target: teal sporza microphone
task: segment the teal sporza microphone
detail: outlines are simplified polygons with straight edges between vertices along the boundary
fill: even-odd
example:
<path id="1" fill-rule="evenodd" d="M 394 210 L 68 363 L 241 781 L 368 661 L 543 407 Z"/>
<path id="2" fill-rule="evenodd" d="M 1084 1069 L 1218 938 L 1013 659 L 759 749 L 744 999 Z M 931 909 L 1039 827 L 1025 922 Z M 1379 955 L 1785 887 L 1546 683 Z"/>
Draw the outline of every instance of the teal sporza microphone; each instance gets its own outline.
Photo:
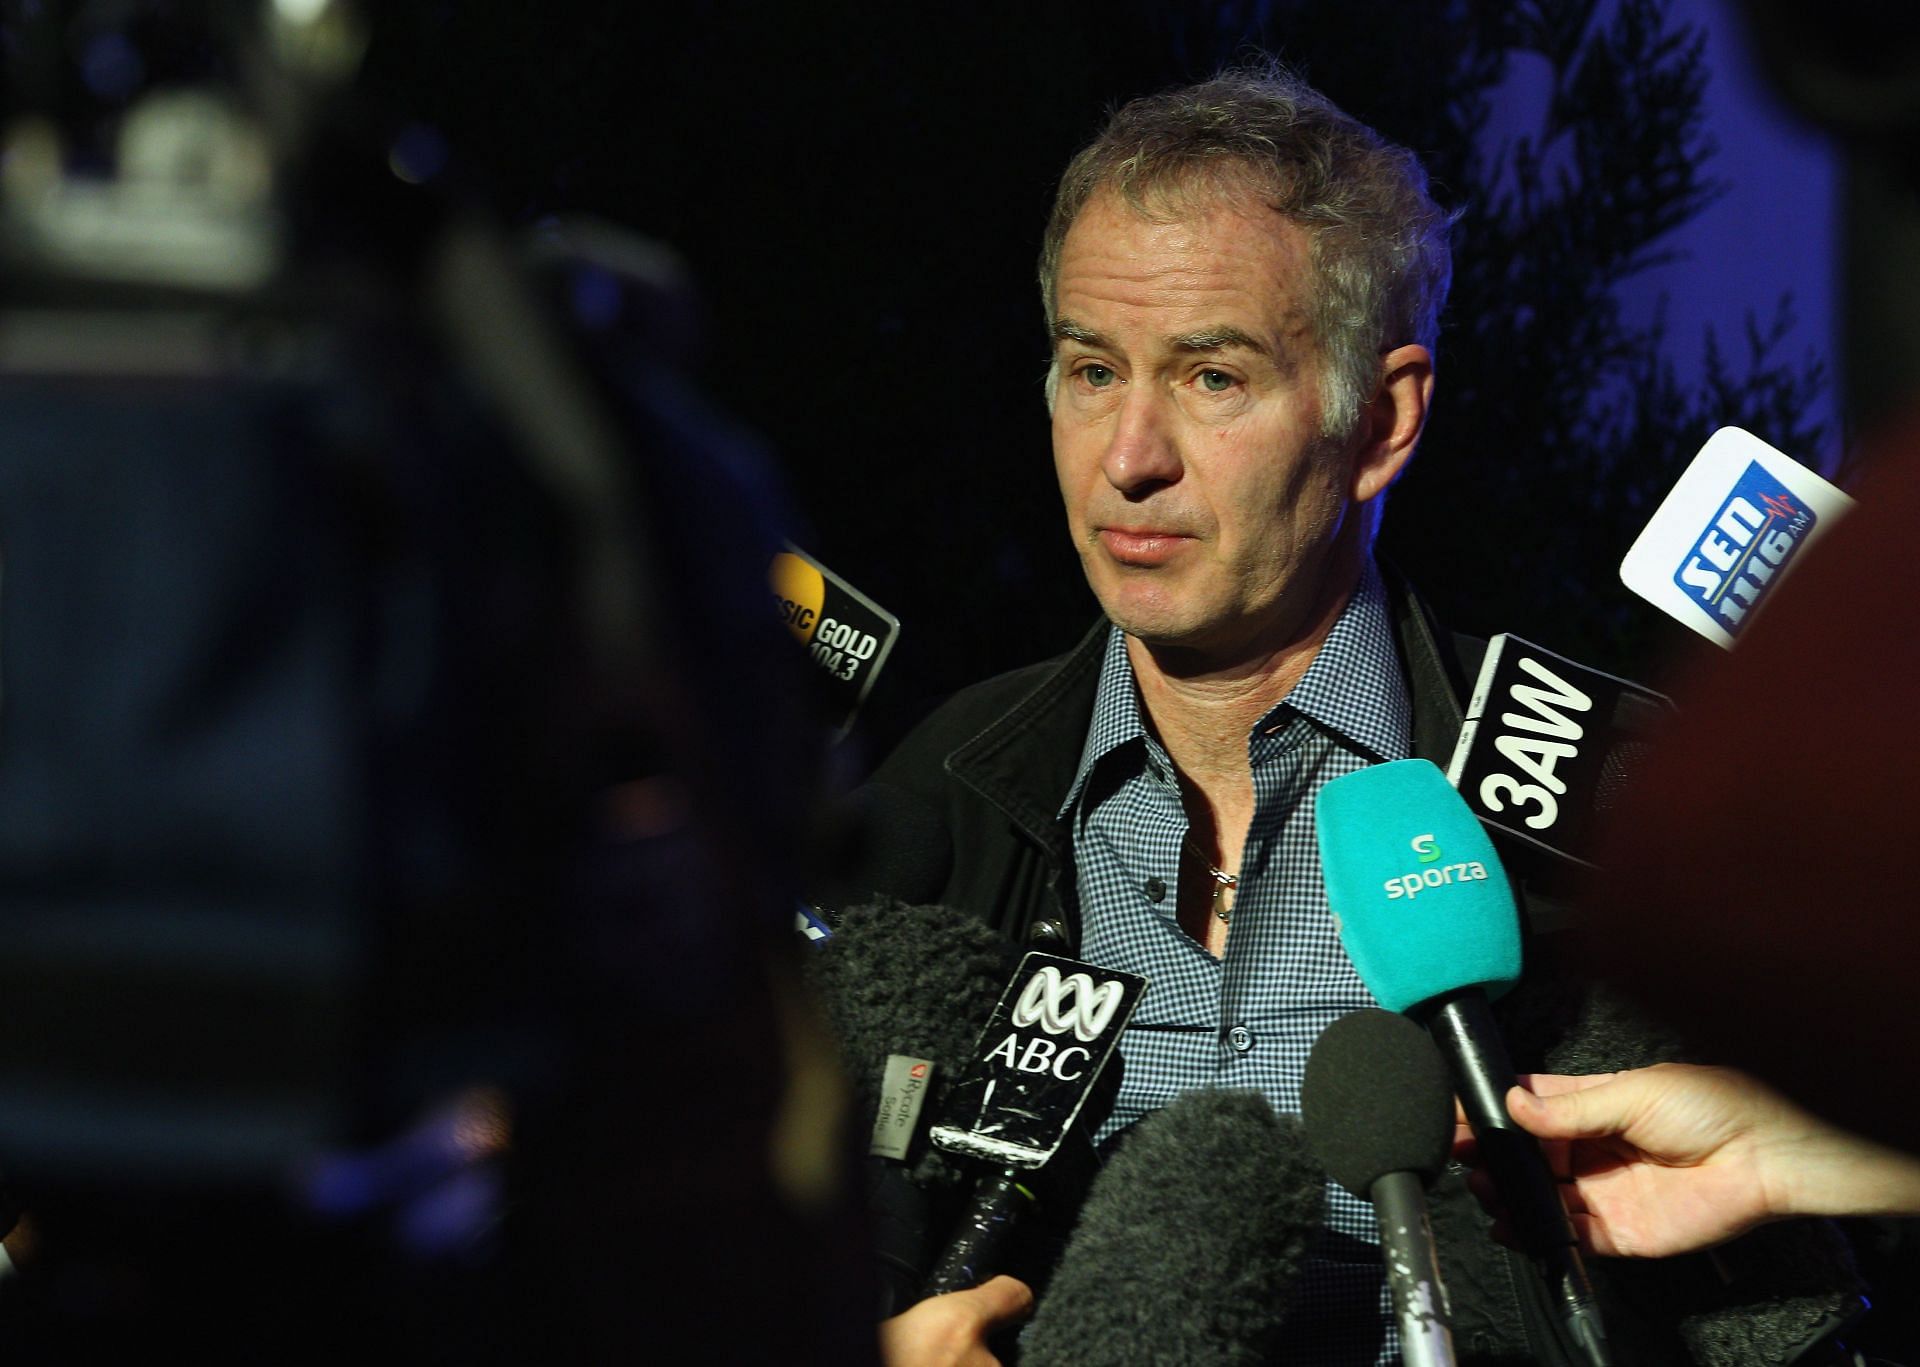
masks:
<path id="1" fill-rule="evenodd" d="M 1344 947 L 1360 976 L 1381 1005 L 1424 1024 L 1446 1056 L 1458 1096 L 1519 1240 L 1544 1275 L 1569 1352 L 1592 1367 L 1613 1367 L 1613 1360 L 1575 1233 L 1539 1143 L 1510 1118 L 1503 1099 L 1516 1077 L 1489 1003 L 1517 983 L 1522 964 L 1519 920 L 1510 883 L 1480 822 L 1436 766 L 1423 759 L 1377 765 L 1330 781 L 1317 795 L 1316 826 L 1328 898 Z"/>

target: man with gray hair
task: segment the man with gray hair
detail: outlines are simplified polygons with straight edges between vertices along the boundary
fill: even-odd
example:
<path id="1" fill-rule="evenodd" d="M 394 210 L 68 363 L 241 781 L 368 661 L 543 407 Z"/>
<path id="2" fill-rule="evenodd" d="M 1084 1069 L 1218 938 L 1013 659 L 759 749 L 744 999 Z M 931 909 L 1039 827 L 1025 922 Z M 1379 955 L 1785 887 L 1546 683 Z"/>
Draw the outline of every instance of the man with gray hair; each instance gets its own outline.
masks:
<path id="1" fill-rule="evenodd" d="M 1437 321 L 1449 283 L 1448 217 L 1432 201 L 1419 163 L 1277 67 L 1237 71 L 1126 105 L 1065 171 L 1046 235 L 1039 274 L 1053 348 L 1047 388 L 1055 463 L 1071 538 L 1106 619 L 1071 654 L 961 691 L 898 747 L 875 779 L 930 803 L 950 832 L 954 857 L 938 902 L 987 921 L 1018 942 L 1146 976 L 1152 984 L 1121 1040 L 1124 1076 L 1101 1142 L 1190 1088 L 1257 1089 L 1278 1112 L 1297 1112 L 1307 1054 L 1328 1023 L 1373 1001 L 1342 948 L 1323 887 L 1312 814 L 1323 784 L 1369 765 L 1416 756 L 1446 764 L 1458 735 L 1467 669 L 1409 589 L 1377 565 L 1371 551 L 1386 493 L 1414 455 L 1433 397 Z M 1367 1367 L 1399 1356 L 1371 1206 L 1330 1186 L 1324 1226 L 1277 1343 L 1258 1346 L 1278 1361 Z M 1435 1209 L 1462 1362 L 1565 1362 L 1538 1277 L 1488 1239 L 1457 1178 L 1444 1178 Z M 1521 1065 L 1577 1073 L 1649 1063 L 1655 1049 L 1534 942 L 1526 981 L 1502 1004 Z M 1031 1303 L 1025 1288 L 1005 1278 L 922 1305 L 888 1323 L 885 1343 L 896 1362 L 989 1362 L 984 1334 Z M 1685 1359 L 1669 1318 L 1657 1359 Z"/>
<path id="2" fill-rule="evenodd" d="M 1047 386 L 1055 461 L 1071 536 L 1107 620 L 1070 657 L 966 689 L 907 740 L 876 776 L 936 802 L 955 836 L 955 870 L 942 902 L 992 921 L 1018 940 L 1148 976 L 1153 985 L 1123 1039 L 1124 1082 L 1102 1140 L 1190 1087 L 1253 1087 L 1282 1111 L 1297 1111 L 1304 1061 L 1324 1026 L 1372 1000 L 1342 950 L 1324 897 L 1313 827 L 1313 794 L 1333 776 L 1417 753 L 1443 757 L 1459 724 L 1436 639 L 1415 602 L 1372 564 L 1371 545 L 1386 491 L 1413 456 L 1432 398 L 1436 325 L 1450 276 L 1447 225 L 1417 162 L 1280 69 L 1246 70 L 1127 105 L 1065 171 L 1043 245 L 1039 278 L 1054 350 Z M 1371 1208 L 1340 1192 L 1289 1327 L 1287 1360 L 1368 1364 L 1395 1356 Z"/>

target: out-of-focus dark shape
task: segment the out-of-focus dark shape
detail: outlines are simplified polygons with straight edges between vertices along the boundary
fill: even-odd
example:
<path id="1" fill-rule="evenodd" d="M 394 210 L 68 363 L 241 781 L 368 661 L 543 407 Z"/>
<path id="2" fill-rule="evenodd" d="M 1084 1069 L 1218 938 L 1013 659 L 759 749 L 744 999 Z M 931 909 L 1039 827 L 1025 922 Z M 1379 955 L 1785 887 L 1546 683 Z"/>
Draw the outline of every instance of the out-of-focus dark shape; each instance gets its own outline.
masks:
<path id="1" fill-rule="evenodd" d="M 906 903 L 924 904 L 936 900 L 953 867 L 952 839 L 938 811 L 927 798 L 892 784 L 876 782 L 864 784 L 828 814 L 818 846 L 808 899 L 815 906 L 832 909 L 867 903 L 883 893 Z"/>
<path id="2" fill-rule="evenodd" d="M 338 0 L 149 7 L 43 3 L 11 30 L 0 253 L 0 970 L 12 1024 L 0 1037 L 0 1168 L 18 1178 L 41 1242 L 33 1268 L 0 1289 L 15 1350 L 78 1361 L 177 1336 L 215 1359 L 332 1360 L 371 1341 L 427 1347 L 449 1360 L 602 1359 L 643 1344 L 702 1343 L 701 1361 L 871 1358 L 870 1295 L 835 1145 L 831 1047 L 800 1005 L 786 929 L 822 736 L 803 710 L 799 660 L 768 608 L 764 569 L 786 529 L 756 446 L 718 417 L 677 368 L 695 307 L 665 252 L 594 224 L 543 224 L 532 252 L 463 190 L 437 130 L 369 112 L 347 94 L 359 29 Z M 451 1095 L 499 1096 L 515 1123 L 502 1191 L 485 1163 L 427 1172 L 472 1126 L 396 1140 Z M 334 1154 L 325 1228 L 287 1179 Z M 464 1238 L 498 1219 L 501 1240 Z"/>
<path id="3" fill-rule="evenodd" d="M 1915 780 L 1920 774 L 1920 742 L 1910 717 L 1920 680 L 1920 638 L 1898 607 L 1920 513 L 1918 424 L 1878 455 L 1855 510 L 1806 559 L 1733 653 L 1711 660 L 1678 690 L 1680 714 L 1650 756 L 1610 835 L 1607 879 L 1595 904 L 1608 909 L 1593 944 L 1619 979 L 1697 1036 L 1704 1056 L 1747 1066 L 1835 1123 L 1910 1150 L 1920 1143 L 1920 1100 L 1896 1081 L 1911 1066 L 1917 1031 L 1910 998 L 1920 974 L 1920 924 L 1913 915 Z"/>
<path id="4" fill-rule="evenodd" d="M 1912 6 L 1863 0 L 1743 0 L 1758 53 L 1781 92 L 1801 113 L 1839 134 L 1878 142 L 1897 140 L 1902 131 L 1920 126 L 1920 14 Z"/>
<path id="5" fill-rule="evenodd" d="M 1758 52 L 1789 103 L 1842 140 L 1847 157 L 1842 304 L 1849 422 L 1857 442 L 1857 509 L 1809 554 L 1728 657 L 1699 661 L 1674 691 L 1680 714 L 1615 817 L 1592 947 L 1598 963 L 1696 1037 L 1702 1053 L 1754 1070 L 1829 1120 L 1912 1152 L 1920 1143 L 1920 1106 L 1906 1082 L 1920 1034 L 1908 1001 L 1920 971 L 1920 925 L 1911 914 L 1913 784 L 1920 762 L 1911 713 L 1920 682 L 1920 645 L 1905 609 L 1905 583 L 1920 500 L 1920 283 L 1911 266 L 1920 255 L 1920 10 L 1866 0 L 1745 0 Z M 1911 1285 L 1920 1262 L 1920 1224 L 1891 1221 L 1860 1244 L 1870 1278 L 1890 1292 Z M 1854 1345 L 1906 1358 L 1920 1337 L 1911 1307 L 1889 1294 Z"/>
<path id="6" fill-rule="evenodd" d="M 1920 763 L 1909 712 L 1920 681 L 1920 639 L 1907 627 L 1902 584 L 1920 499 L 1920 350 L 1912 323 L 1920 304 L 1911 264 L 1920 248 L 1920 11 L 1863 0 L 1817 5 L 1800 0 L 1746 0 L 1757 49 L 1790 103 L 1844 140 L 1850 160 L 1846 293 L 1852 421 L 1865 435 L 1858 507 L 1808 557 L 1729 656 L 1702 660 L 1675 693 L 1680 710 L 1610 830 L 1610 873 L 1595 904 L 1610 908 L 1595 945 L 1628 986 L 1650 997 L 1716 1055 L 1758 1071 L 1829 1119 L 1899 1146 L 1914 1147 L 1920 1103 L 1889 1082 L 1910 1060 L 1917 1033 L 1904 999 L 1920 972 L 1920 931 L 1907 913 L 1913 782 Z"/>
<path id="7" fill-rule="evenodd" d="M 1871 433 L 1920 398 L 1913 377 L 1920 372 L 1920 345 L 1912 321 L 1920 315 L 1920 277 L 1910 264 L 1920 257 L 1920 8 L 1875 0 L 1743 0 L 1757 53 L 1779 92 L 1796 110 L 1839 138 L 1844 149 L 1842 318 L 1847 416 L 1854 433 Z"/>

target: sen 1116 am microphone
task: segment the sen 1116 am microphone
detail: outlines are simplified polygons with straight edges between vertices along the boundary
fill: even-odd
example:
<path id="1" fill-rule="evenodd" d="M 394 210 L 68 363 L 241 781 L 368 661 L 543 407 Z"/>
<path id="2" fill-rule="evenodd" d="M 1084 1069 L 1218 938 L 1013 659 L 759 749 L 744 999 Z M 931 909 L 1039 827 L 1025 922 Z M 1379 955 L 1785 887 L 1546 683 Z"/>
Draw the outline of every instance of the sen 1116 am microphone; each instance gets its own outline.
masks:
<path id="1" fill-rule="evenodd" d="M 977 1184 L 969 1210 L 927 1282 L 927 1295 L 969 1288 L 993 1273 L 1029 1196 L 1022 1186 L 1026 1174 L 1044 1165 L 1060 1147 L 1091 1094 L 1148 982 L 1141 977 L 1046 954 L 1027 953 L 976 1043 L 971 1064 L 948 1092 L 944 1109 L 947 1121 L 932 1128 L 933 1142 L 945 1151 L 985 1161 L 995 1174 Z"/>
<path id="2" fill-rule="evenodd" d="M 1453 1133 L 1453 1092 L 1445 1062 L 1430 1037 L 1407 1017 L 1368 1007 L 1335 1020 L 1315 1042 L 1304 1073 L 1300 1107 L 1308 1146 L 1339 1186 L 1375 1206 L 1405 1367 L 1449 1367 L 1456 1361 L 1424 1194 L 1447 1160 Z"/>
<path id="3" fill-rule="evenodd" d="M 1279 1119 L 1257 1092 L 1198 1090 L 1182 1094 L 1132 1127 L 1093 1184 L 1046 1295 L 1021 1341 L 1021 1359 L 1030 1367 L 1119 1367 L 1139 1363 L 1271 1362 L 1295 1284 L 1322 1222 L 1325 1197 L 1321 1168 L 1309 1158 L 1296 1121 Z"/>
<path id="4" fill-rule="evenodd" d="M 1512 891 L 1485 830 L 1439 769 L 1426 760 L 1406 760 L 1374 766 L 1332 780 L 1321 789 L 1316 802 L 1316 824 L 1328 898 L 1350 960 L 1379 1003 L 1424 1023 L 1448 1059 L 1459 1098 L 1523 1248 L 1539 1263 L 1554 1299 L 1561 1326 L 1578 1354 L 1595 1367 L 1610 1367 L 1613 1361 L 1576 1235 L 1538 1141 L 1514 1122 L 1505 1108 L 1504 1095 L 1515 1084 L 1514 1071 L 1488 1002 L 1517 983 L 1521 970 L 1520 928 Z"/>
<path id="5" fill-rule="evenodd" d="M 1626 586 L 1696 632 L 1729 649 L 1804 550 L 1852 507 L 1854 500 L 1810 470 L 1741 428 L 1723 427 L 1708 439 L 1627 553 L 1619 572 Z"/>

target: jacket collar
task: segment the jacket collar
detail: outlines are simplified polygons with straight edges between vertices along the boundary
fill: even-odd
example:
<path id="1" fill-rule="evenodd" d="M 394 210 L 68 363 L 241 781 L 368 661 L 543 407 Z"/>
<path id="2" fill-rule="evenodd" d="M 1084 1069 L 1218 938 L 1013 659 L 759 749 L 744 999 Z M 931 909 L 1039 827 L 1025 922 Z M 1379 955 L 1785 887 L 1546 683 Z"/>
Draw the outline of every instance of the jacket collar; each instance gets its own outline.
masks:
<path id="1" fill-rule="evenodd" d="M 1055 816 L 1073 782 L 1093 708 L 1109 626 L 1103 619 L 1037 686 L 998 720 L 947 756 L 948 772 L 1001 810 L 1060 865 L 1066 863 L 1065 835 Z M 1394 570 L 1381 566 L 1412 709 L 1411 754 L 1446 767 L 1462 723 L 1460 697 L 1463 674 L 1425 606 Z"/>

